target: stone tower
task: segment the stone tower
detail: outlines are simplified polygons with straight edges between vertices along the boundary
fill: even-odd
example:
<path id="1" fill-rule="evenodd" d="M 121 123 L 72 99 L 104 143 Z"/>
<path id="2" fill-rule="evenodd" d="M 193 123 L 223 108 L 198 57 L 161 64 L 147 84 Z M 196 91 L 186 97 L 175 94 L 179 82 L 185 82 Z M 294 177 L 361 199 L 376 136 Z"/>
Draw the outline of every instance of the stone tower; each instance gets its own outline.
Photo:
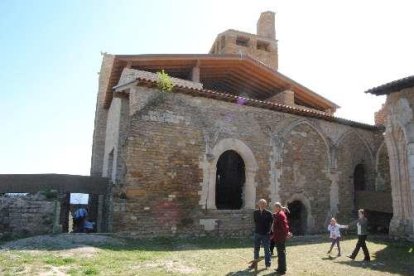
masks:
<path id="1" fill-rule="evenodd" d="M 257 35 L 231 29 L 219 34 L 214 42 L 209 54 L 230 54 L 247 55 L 259 61 L 272 69 L 277 70 L 278 68 L 278 61 L 277 44 L 275 26 L 275 13 L 271 11 L 266 11 L 261 14 L 257 24 Z"/>
<path id="2" fill-rule="evenodd" d="M 268 11 L 261 13 L 260 17 L 257 23 L 257 35 L 260 36 L 265 37 L 269 39 L 276 40 L 275 27 L 275 13 L 271 11 Z"/>

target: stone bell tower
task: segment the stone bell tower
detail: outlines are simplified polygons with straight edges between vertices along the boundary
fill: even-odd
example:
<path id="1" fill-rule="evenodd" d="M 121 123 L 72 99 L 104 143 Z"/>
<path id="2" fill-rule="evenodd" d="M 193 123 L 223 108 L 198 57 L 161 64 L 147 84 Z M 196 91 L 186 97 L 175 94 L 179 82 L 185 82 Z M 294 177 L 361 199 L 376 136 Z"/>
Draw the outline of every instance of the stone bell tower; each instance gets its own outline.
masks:
<path id="1" fill-rule="evenodd" d="M 275 25 L 275 13 L 271 11 L 265 11 L 267 12 L 262 12 L 257 23 L 257 34 L 253 34 L 231 29 L 219 34 L 214 42 L 209 54 L 230 54 L 247 55 L 259 61 L 272 69 L 277 70 L 278 68 L 278 54 Z"/>
<path id="2" fill-rule="evenodd" d="M 276 40 L 275 21 L 275 13 L 271 11 L 262 12 L 257 23 L 257 35 L 260 36 L 265 37 L 272 40 Z"/>

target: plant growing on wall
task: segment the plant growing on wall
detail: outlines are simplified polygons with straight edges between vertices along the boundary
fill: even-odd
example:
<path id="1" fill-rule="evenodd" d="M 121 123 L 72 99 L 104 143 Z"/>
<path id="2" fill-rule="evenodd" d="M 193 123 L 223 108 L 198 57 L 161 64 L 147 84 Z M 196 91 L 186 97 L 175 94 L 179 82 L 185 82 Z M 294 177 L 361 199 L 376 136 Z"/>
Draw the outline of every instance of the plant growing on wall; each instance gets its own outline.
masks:
<path id="1" fill-rule="evenodd" d="M 159 89 L 165 92 L 171 92 L 174 86 L 170 76 L 163 70 L 161 72 L 157 72 L 157 85 Z"/>

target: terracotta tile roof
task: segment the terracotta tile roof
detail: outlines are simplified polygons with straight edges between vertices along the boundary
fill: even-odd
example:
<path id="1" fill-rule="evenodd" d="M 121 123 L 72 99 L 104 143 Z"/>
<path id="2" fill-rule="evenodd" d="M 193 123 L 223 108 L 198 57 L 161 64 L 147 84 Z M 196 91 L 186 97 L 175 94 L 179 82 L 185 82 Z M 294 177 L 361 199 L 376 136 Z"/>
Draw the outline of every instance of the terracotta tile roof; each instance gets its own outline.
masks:
<path id="1" fill-rule="evenodd" d="M 377 95 L 387 95 L 393 93 L 393 92 L 397 92 L 403 89 L 407 88 L 414 87 L 414 75 L 408 77 L 397 80 L 378 86 L 365 91 L 365 93 L 369 93 Z"/>
<path id="2" fill-rule="evenodd" d="M 377 126 L 366 124 L 345 119 L 333 116 L 327 113 L 320 111 L 302 108 L 294 107 L 277 103 L 236 96 L 231 94 L 205 89 L 200 89 L 179 85 L 174 85 L 173 91 L 196 96 L 211 98 L 222 101 L 231 102 L 239 104 L 283 112 L 286 113 L 321 119 L 328 121 L 371 130 L 382 130 L 382 128 Z M 158 84 L 156 81 L 140 77 L 136 79 L 138 81 L 138 85 L 150 87 L 154 87 Z"/>

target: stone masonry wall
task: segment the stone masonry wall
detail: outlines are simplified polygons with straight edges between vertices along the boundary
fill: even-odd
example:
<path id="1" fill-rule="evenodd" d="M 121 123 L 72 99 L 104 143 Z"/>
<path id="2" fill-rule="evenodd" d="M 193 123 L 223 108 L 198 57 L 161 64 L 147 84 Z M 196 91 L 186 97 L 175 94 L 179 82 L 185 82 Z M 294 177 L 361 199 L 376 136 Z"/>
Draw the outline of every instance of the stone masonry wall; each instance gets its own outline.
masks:
<path id="1" fill-rule="evenodd" d="M 120 145 L 124 144 L 126 131 L 128 127 L 129 123 L 129 100 L 123 97 L 117 97 L 119 98 L 114 98 L 108 112 L 108 117 L 107 121 L 106 134 L 105 148 L 103 168 L 103 172 L 102 176 L 110 178 L 114 182 L 118 181 L 120 175 L 124 169 L 124 163 L 121 156 L 122 147 Z"/>
<path id="2" fill-rule="evenodd" d="M 223 151 L 217 150 L 224 140 L 236 145 L 231 149 L 239 153 L 246 165 L 245 197 L 254 195 L 254 200 L 264 198 L 271 202 L 280 201 L 285 204 L 289 201 L 299 200 L 306 206 L 308 232 L 324 231 L 328 217 L 336 215 L 345 221 L 353 220 L 353 170 L 361 161 L 366 167 L 367 187 L 374 190 L 375 182 L 373 157 L 383 140 L 381 132 L 355 128 L 345 125 L 237 104 L 175 93 L 163 93 L 154 88 L 136 87 L 129 91 L 129 104 L 130 122 L 122 152 L 127 167 L 114 192 L 112 229 L 116 232 L 139 236 L 150 235 L 246 235 L 252 232 L 252 208 L 249 202 L 241 210 L 215 210 L 211 197 L 215 184 L 215 161 Z"/>
<path id="3" fill-rule="evenodd" d="M 103 170 L 103 165 L 105 146 L 107 118 L 108 114 L 108 110 L 104 108 L 104 103 L 106 90 L 109 84 L 109 77 L 113 67 L 114 59 L 113 55 L 104 54 L 100 72 L 99 75 L 98 93 L 96 106 L 94 127 L 93 140 L 92 154 L 91 163 L 91 176 L 102 176 Z"/>
<path id="4" fill-rule="evenodd" d="M 340 210 L 342 210 L 338 217 L 340 220 L 345 221 L 350 219 L 357 208 L 354 195 L 354 173 L 357 165 L 363 165 L 365 178 L 365 186 L 367 191 L 375 191 L 375 179 L 374 175 L 375 171 L 373 155 L 372 154 L 364 143 L 361 137 L 355 133 L 346 133 L 341 144 L 341 145 L 337 150 L 337 160 L 338 164 L 341 168 L 339 172 L 339 190 Z"/>
<path id="5" fill-rule="evenodd" d="M 7 196 L 0 196 L 0 238 L 10 236 L 25 236 L 45 234 L 52 233 L 53 227 L 55 207 L 55 201 L 48 201 L 42 196 L 38 195 L 32 196 L 28 195 L 28 196 L 11 197 Z"/>
<path id="6" fill-rule="evenodd" d="M 280 182 L 281 182 L 280 193 L 281 198 L 286 199 L 290 202 L 296 200 L 300 200 L 307 208 L 312 210 L 312 215 L 308 214 L 307 222 L 308 226 L 308 232 L 312 232 L 315 230 L 321 230 L 326 223 L 328 214 L 330 209 L 330 202 L 329 198 L 330 194 L 330 181 L 328 176 L 329 166 L 329 154 L 327 146 L 321 136 L 314 128 L 307 124 L 299 124 L 291 129 L 284 139 L 284 147 L 282 161 L 282 168 Z"/>
<path id="7" fill-rule="evenodd" d="M 294 96 L 294 91 L 288 90 L 284 90 L 286 91 L 283 91 L 270 98 L 266 99 L 266 101 L 282 104 L 286 105 L 293 106 L 295 105 Z"/>
<path id="8" fill-rule="evenodd" d="M 388 95 L 385 106 L 386 117 L 385 124 L 386 126 L 385 139 L 390 162 L 390 176 L 392 189 L 393 207 L 394 214 L 390 225 L 390 233 L 395 236 L 414 239 L 414 118 L 414 88 L 407 88 Z"/>

